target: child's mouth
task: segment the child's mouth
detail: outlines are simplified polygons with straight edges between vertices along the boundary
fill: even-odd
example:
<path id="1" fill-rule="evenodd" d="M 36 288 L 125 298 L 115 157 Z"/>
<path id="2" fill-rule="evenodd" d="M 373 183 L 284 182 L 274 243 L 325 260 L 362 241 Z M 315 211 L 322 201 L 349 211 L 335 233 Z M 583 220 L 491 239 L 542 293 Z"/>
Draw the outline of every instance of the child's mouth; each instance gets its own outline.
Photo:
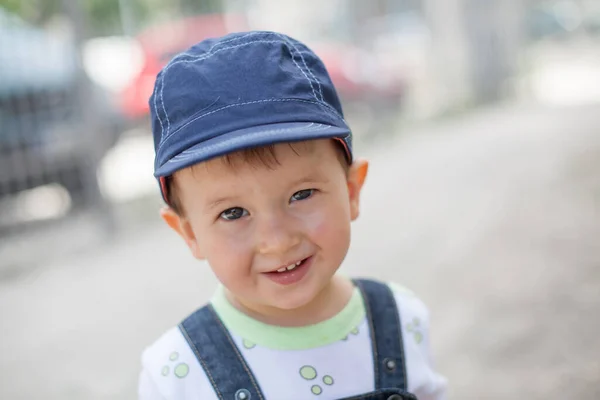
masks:
<path id="1" fill-rule="evenodd" d="M 282 285 L 287 285 L 295 283 L 301 280 L 305 275 L 312 262 L 313 257 L 311 256 L 285 267 L 283 267 L 275 271 L 265 273 L 266 276 L 275 282 Z"/>

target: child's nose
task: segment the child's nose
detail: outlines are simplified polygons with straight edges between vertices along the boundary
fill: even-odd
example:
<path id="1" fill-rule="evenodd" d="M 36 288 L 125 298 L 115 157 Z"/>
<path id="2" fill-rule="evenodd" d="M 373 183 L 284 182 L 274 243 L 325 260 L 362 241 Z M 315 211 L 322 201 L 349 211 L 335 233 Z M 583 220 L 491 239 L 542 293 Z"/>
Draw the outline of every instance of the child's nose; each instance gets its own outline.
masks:
<path id="1" fill-rule="evenodd" d="M 301 234 L 296 225 L 282 218 L 270 218 L 260 223 L 256 233 L 259 254 L 284 254 L 298 245 L 301 241 Z"/>

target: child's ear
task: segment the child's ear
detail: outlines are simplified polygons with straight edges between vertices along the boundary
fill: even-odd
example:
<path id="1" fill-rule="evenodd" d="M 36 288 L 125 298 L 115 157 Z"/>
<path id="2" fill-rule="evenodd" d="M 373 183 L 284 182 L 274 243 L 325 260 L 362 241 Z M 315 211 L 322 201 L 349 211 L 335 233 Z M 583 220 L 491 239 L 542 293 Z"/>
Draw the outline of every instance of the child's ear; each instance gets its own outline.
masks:
<path id="1" fill-rule="evenodd" d="M 161 216 L 166 223 L 170 227 L 181 236 L 186 243 L 195 258 L 202 260 L 205 258 L 199 248 L 197 239 L 189 221 L 189 220 L 175 212 L 171 207 L 165 206 L 160 211 Z"/>
<path id="2" fill-rule="evenodd" d="M 360 194 L 368 172 L 368 161 L 363 159 L 356 159 L 349 169 L 347 182 L 349 195 L 351 220 L 356 220 L 359 215 L 359 206 Z"/>

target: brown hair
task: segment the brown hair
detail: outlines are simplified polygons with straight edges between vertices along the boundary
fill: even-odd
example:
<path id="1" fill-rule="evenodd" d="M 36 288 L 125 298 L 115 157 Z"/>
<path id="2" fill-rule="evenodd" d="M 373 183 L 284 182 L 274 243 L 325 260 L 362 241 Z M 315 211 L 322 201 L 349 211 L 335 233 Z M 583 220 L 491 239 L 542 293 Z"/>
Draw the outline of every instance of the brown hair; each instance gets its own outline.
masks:
<path id="1" fill-rule="evenodd" d="M 264 146 L 245 149 L 230 153 L 219 158 L 228 166 L 235 169 L 248 165 L 252 167 L 265 167 L 269 169 L 273 169 L 280 164 L 276 156 L 275 145 L 272 144 Z M 176 173 L 165 178 L 166 194 L 167 203 L 173 211 L 180 215 L 184 214 L 183 207 L 177 193 Z M 294 142 L 287 143 L 295 154 L 299 155 L 303 151 L 311 151 L 313 142 L 311 141 L 303 141 L 301 142 Z M 336 143 L 336 149 L 338 157 L 346 173 L 348 172 L 349 166 L 346 156 L 345 151 L 342 146 Z M 197 164 L 189 168 L 194 168 Z"/>

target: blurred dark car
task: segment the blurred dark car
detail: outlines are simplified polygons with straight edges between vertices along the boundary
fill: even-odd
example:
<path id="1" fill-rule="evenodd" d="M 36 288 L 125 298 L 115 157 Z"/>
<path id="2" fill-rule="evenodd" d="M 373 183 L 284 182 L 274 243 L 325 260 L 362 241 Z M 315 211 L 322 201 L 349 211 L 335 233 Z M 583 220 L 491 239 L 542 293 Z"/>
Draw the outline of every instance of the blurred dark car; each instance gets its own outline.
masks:
<path id="1" fill-rule="evenodd" d="M 141 33 L 137 38 L 140 44 L 144 57 L 143 68 L 122 93 L 121 102 L 122 111 L 130 120 L 139 122 L 147 117 L 149 111 L 148 100 L 152 93 L 156 76 L 160 70 L 175 55 L 201 40 L 211 37 L 221 36 L 233 31 L 249 30 L 245 17 L 240 15 L 206 14 L 187 18 L 153 27 Z M 345 103 L 369 101 L 378 104 L 396 105 L 404 93 L 405 83 L 398 71 L 390 71 L 377 64 L 372 56 L 355 46 L 328 38 L 320 38 L 307 44 L 322 58 L 344 104 Z"/>
<path id="2" fill-rule="evenodd" d="M 81 72 L 76 61 L 76 49 L 69 41 L 56 39 L 44 31 L 28 24 L 0 8 L 0 199 L 24 190 L 52 183 L 58 183 L 67 189 L 74 201 L 85 198 L 84 191 L 90 180 L 93 156 L 101 156 L 116 142 L 120 129 L 120 118 L 116 108 L 111 105 L 106 93 L 89 84 L 89 96 L 81 102 Z M 85 107 L 93 107 L 93 112 L 100 123 L 85 127 L 88 131 L 83 132 Z"/>

